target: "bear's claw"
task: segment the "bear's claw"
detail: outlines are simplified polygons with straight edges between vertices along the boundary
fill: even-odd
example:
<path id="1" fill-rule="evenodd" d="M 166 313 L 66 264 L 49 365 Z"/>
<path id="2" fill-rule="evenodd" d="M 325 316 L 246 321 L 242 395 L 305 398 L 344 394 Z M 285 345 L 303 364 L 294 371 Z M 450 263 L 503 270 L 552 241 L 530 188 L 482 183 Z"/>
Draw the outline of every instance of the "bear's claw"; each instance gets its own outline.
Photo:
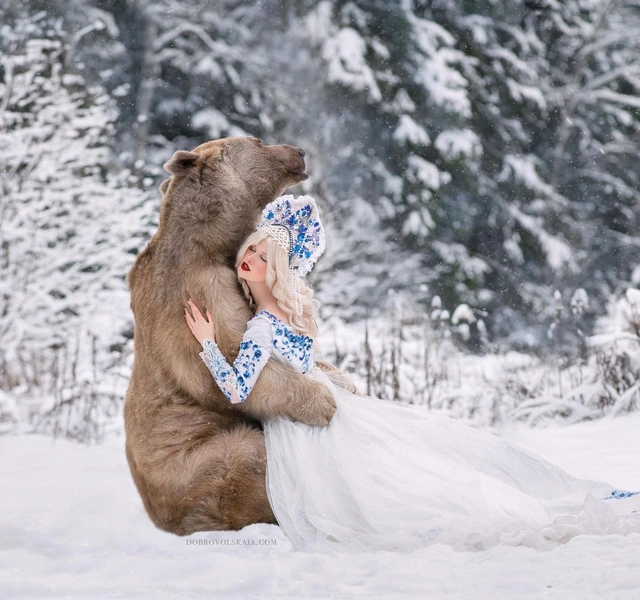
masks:
<path id="1" fill-rule="evenodd" d="M 290 415 L 293 420 L 304 423 L 311 426 L 327 426 L 331 420 L 336 411 L 337 407 L 334 397 L 329 388 L 322 384 L 318 384 L 315 391 L 316 393 L 314 397 L 310 398 L 300 406 L 300 411 L 295 414 Z"/>

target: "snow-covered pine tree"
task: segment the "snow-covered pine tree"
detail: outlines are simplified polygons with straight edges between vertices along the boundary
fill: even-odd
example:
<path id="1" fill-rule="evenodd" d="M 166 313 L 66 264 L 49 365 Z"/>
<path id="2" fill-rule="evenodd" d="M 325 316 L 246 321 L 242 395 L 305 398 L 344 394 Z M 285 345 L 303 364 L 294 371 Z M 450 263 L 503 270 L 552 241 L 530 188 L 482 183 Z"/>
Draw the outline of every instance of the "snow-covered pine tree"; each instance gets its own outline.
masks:
<path id="1" fill-rule="evenodd" d="M 561 201 L 560 196 L 539 171 L 545 160 L 536 151 L 534 140 L 548 128 L 548 104 L 545 94 L 544 75 L 549 69 L 545 48 L 535 33 L 526 29 L 529 7 L 505 2 L 476 2 L 471 6 L 452 0 L 434 6 L 423 2 L 423 10 L 446 29 L 455 41 L 453 46 L 466 57 L 460 62 L 462 75 L 466 81 L 469 110 L 459 127 L 465 131 L 468 142 L 449 143 L 446 131 L 437 138 L 437 147 L 442 157 L 450 166 L 452 179 L 442 198 L 443 218 L 433 236 L 435 249 L 444 249 L 440 263 L 433 264 L 436 288 L 450 305 L 460 300 L 488 311 L 493 333 L 501 336 L 517 332 L 517 343 L 537 338 L 526 327 L 534 323 L 544 309 L 544 298 L 556 278 L 548 273 L 556 269 L 560 278 L 566 266 L 575 267 L 573 253 L 563 237 L 552 225 L 529 212 L 536 205 L 553 206 Z"/>
<path id="2" fill-rule="evenodd" d="M 143 171 L 159 176 L 158 168 L 175 149 L 192 147 L 206 140 L 233 135 L 260 134 L 268 125 L 268 117 L 262 114 L 262 79 L 266 70 L 267 58 L 259 52 L 248 51 L 253 45 L 253 33 L 245 23 L 255 8 L 246 2 L 228 1 L 216 3 L 215 7 L 207 0 L 183 3 L 172 0 L 137 0 L 126 11 L 118 7 L 115 20 L 127 39 L 129 53 L 136 51 L 140 65 L 139 72 L 129 72 L 130 81 L 129 92 L 122 102 L 135 106 L 135 111 L 125 114 L 133 140 L 126 136 L 122 139 L 131 152 L 130 158 L 139 171 L 146 161 Z M 129 23 L 132 9 L 139 29 L 137 37 L 133 38 Z"/>
<path id="3" fill-rule="evenodd" d="M 640 174 L 637 167 L 640 119 L 640 6 L 631 0 L 608 0 L 604 2 L 582 0 L 569 7 L 557 2 L 549 7 L 564 16 L 565 25 L 554 29 L 550 24 L 552 11 L 546 11 L 544 21 L 538 24 L 539 36 L 547 48 L 551 70 L 547 92 L 554 109 L 552 115 L 556 132 L 552 139 L 553 147 L 544 146 L 550 182 L 569 203 L 556 220 L 562 223 L 571 222 L 575 224 L 568 238 L 578 248 L 579 272 L 568 281 L 575 287 L 584 287 L 594 300 L 592 308 L 597 315 L 604 312 L 611 291 L 619 292 L 631 275 L 637 261 L 638 249 L 637 233 L 640 222 L 637 208 L 640 201 Z M 560 85 L 554 69 L 562 68 L 567 77 Z"/>
<path id="4" fill-rule="evenodd" d="M 101 434 L 104 416 L 118 410 L 129 373 L 123 363 L 130 359 L 132 330 L 125 276 L 147 233 L 143 226 L 150 221 L 150 207 L 142 193 L 122 187 L 127 174 L 112 178 L 107 169 L 112 160 L 109 144 L 117 114 L 112 101 L 97 87 L 90 87 L 66 64 L 69 36 L 56 16 L 43 11 L 31 14 L 24 5 L 19 10 L 2 12 L 0 91 L 0 328 L 0 388 L 16 399 L 16 419 L 85 439 Z"/>
<path id="5" fill-rule="evenodd" d="M 514 5 L 508 1 L 463 3 L 452 0 L 440 4 L 416 3 L 455 38 L 455 47 L 467 57 L 459 63 L 467 83 L 471 109 L 465 126 L 475 135 L 483 154 L 478 162 L 460 161 L 450 167 L 452 181 L 441 196 L 447 214 L 467 216 L 449 221 L 468 224 L 454 229 L 445 222 L 433 234 L 436 249 L 441 239 L 458 241 L 462 256 L 479 262 L 482 278 L 471 282 L 435 265 L 438 284 L 445 289 L 454 285 L 453 296 L 490 311 L 494 334 L 508 336 L 513 344 L 544 340 L 544 321 L 553 318 L 553 289 L 585 287 L 594 301 L 592 307 L 597 312 L 615 284 L 629 275 L 633 245 L 629 232 L 637 220 L 628 210 L 635 203 L 637 170 L 628 167 L 637 146 L 633 132 L 638 130 L 637 89 L 637 42 L 638 14 L 632 2 L 579 0 L 564 2 L 550 0 Z"/>
<path id="6" fill-rule="evenodd" d="M 288 24 L 282 36 L 273 36 L 270 46 L 286 83 L 273 92 L 287 109 L 279 126 L 312 148 L 311 168 L 314 175 L 311 191 L 326 201 L 333 221 L 327 255 L 318 268 L 316 284 L 323 302 L 348 307 L 348 311 L 384 306 L 387 291 L 395 286 L 419 289 L 430 276 L 419 268 L 429 231 L 434 225 L 432 211 L 438 211 L 438 193 L 450 175 L 438 165 L 429 131 L 435 121 L 443 124 L 457 121 L 457 112 L 465 109 L 464 91 L 459 88 L 463 80 L 452 66 L 463 56 L 450 48 L 452 41 L 436 24 L 416 16 L 411 3 L 378 3 L 364 4 L 323 0 L 290 5 L 282 20 Z M 432 115 L 426 97 L 430 92 L 433 102 Z M 437 75 L 430 73 L 430 64 L 437 66 Z"/>
<path id="7" fill-rule="evenodd" d="M 515 4 L 506 0 L 357 2 L 342 0 L 276 0 L 179 3 L 174 0 L 123 2 L 104 0 L 99 8 L 112 12 L 127 58 L 120 107 L 124 116 L 120 129 L 133 135 L 119 140 L 139 169 L 155 177 L 171 152 L 218 136 L 240 133 L 257 135 L 269 142 L 292 142 L 307 148 L 312 179 L 297 190 L 313 193 L 326 206 L 331 228 L 329 250 L 315 275 L 321 300 L 337 306 L 383 306 L 386 289 L 407 286 L 425 301 L 437 293 L 449 307 L 462 302 L 488 311 L 493 334 L 519 344 L 544 339 L 556 289 L 586 287 L 596 313 L 612 287 L 627 277 L 634 243 L 636 172 L 632 164 L 637 146 L 637 13 L 631 0 L 542 0 Z M 108 54 L 80 44 L 78 51 L 88 63 Z"/>

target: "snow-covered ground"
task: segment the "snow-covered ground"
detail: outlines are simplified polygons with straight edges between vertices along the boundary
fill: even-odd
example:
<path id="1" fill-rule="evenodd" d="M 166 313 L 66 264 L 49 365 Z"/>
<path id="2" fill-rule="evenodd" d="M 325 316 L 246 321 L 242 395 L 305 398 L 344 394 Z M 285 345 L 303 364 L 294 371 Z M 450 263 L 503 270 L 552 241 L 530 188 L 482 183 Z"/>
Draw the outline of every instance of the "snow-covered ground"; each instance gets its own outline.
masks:
<path id="1" fill-rule="evenodd" d="M 24 435 L 0 437 L 0 598 L 59 599 L 70 598 L 87 599 L 294 598 L 365 598 L 369 600 L 393 598 L 448 599 L 563 599 L 605 598 L 637 600 L 640 596 L 640 536 L 577 537 L 565 545 L 543 552 L 521 547 L 498 547 L 482 552 L 456 552 L 445 546 L 435 546 L 409 554 L 377 553 L 320 555 L 295 552 L 277 526 L 255 525 L 238 532 L 206 533 L 182 539 L 159 531 L 148 521 L 129 475 L 121 437 L 112 436 L 104 445 L 88 447 L 40 436 Z M 640 490 L 640 413 L 550 429 L 512 430 L 502 434 L 578 476 L 607 481 L 621 488 Z"/>

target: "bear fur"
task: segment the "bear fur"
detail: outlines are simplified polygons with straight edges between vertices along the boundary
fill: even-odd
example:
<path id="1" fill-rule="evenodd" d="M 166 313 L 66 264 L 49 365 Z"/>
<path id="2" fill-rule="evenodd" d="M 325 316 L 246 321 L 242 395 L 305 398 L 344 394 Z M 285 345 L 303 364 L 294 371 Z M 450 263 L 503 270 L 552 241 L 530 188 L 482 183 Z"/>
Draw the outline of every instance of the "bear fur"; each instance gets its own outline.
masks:
<path id="1" fill-rule="evenodd" d="M 271 358 L 246 402 L 232 406 L 221 392 L 199 356 L 201 348 L 184 321 L 184 308 L 191 297 L 203 313 L 208 307 L 216 324 L 216 341 L 229 363 L 235 359 L 251 313 L 236 276 L 234 262 L 239 245 L 255 228 L 263 208 L 287 188 L 307 178 L 303 150 L 287 145 L 265 145 L 257 138 L 237 137 L 207 142 L 190 151 L 178 151 L 164 167 L 172 176 L 160 186 L 163 197 L 158 230 L 138 257 L 128 277 L 135 323 L 133 369 L 124 405 L 126 453 L 133 479 L 149 516 L 158 528 L 183 536 L 197 531 L 239 529 L 251 523 L 276 523 L 265 488 L 266 454 L 261 422 L 282 415 L 310 425 L 326 426 L 337 408 L 329 388 Z M 335 368 L 323 365 L 339 385 L 351 387 Z"/>

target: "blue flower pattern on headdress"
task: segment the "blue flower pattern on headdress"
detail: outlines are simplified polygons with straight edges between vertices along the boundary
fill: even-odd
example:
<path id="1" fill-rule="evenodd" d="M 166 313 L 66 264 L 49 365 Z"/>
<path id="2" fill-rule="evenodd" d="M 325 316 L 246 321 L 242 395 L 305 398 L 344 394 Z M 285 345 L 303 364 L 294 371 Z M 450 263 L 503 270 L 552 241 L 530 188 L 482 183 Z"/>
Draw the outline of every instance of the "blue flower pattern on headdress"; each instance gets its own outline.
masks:
<path id="1" fill-rule="evenodd" d="M 310 196 L 302 196 L 295 198 L 291 195 L 285 195 L 276 199 L 264 208 L 258 229 L 270 225 L 278 225 L 286 227 L 290 234 L 291 247 L 289 257 L 290 269 L 302 277 L 309 273 L 315 263 L 325 250 L 325 240 L 324 229 L 320 220 L 315 200 Z"/>

